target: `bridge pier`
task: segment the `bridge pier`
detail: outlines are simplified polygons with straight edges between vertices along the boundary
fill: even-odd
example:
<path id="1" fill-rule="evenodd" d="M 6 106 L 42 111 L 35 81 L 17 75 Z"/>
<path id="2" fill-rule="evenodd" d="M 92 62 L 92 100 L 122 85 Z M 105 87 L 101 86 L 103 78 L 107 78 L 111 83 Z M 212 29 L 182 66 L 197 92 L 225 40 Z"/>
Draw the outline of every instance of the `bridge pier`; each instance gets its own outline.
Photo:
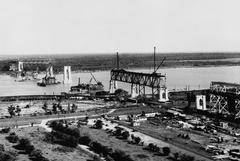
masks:
<path id="1" fill-rule="evenodd" d="M 117 82 L 114 80 L 110 80 L 109 91 L 110 93 L 114 93 L 118 87 L 117 86 Z"/>
<path id="2" fill-rule="evenodd" d="M 160 87 L 159 90 L 159 97 L 158 101 L 161 102 L 165 102 L 169 101 L 168 95 L 168 91 L 166 87 Z"/>
<path id="3" fill-rule="evenodd" d="M 131 87 L 131 97 L 134 98 L 138 96 L 139 94 L 139 92 L 137 84 L 132 84 Z"/>

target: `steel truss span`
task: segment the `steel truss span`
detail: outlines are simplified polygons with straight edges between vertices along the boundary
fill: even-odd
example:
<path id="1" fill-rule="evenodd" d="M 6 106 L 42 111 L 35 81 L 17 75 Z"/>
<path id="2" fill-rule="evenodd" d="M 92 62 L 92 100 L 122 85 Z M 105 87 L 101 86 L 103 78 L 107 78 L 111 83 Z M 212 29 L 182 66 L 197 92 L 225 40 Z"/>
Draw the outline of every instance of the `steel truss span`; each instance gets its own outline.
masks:
<path id="1" fill-rule="evenodd" d="M 152 97 L 154 98 L 157 96 L 159 102 L 164 102 L 168 101 L 168 91 L 166 85 L 166 76 L 159 73 L 153 72 L 155 73 L 141 73 L 126 71 L 122 69 L 113 69 L 111 70 L 110 87 L 110 93 L 114 93 L 114 89 L 115 91 L 117 86 L 116 83 L 118 81 L 128 83 L 132 84 L 131 85 L 131 97 L 134 98 L 137 96 L 141 95 L 145 95 L 145 89 L 146 87 L 150 87 L 152 90 L 151 89 Z"/>
<path id="2" fill-rule="evenodd" d="M 234 114 L 235 116 L 235 118 L 240 118 L 240 84 L 229 83 L 223 82 L 212 82 L 210 88 L 210 97 L 211 111 L 214 112 L 225 114 Z"/>
<path id="3" fill-rule="evenodd" d="M 111 72 L 111 80 L 114 81 L 126 82 L 127 83 L 136 84 L 142 86 L 147 86 L 153 88 L 161 88 L 166 87 L 166 76 L 158 73 L 141 73 L 126 71 L 122 69 L 112 69 Z"/>

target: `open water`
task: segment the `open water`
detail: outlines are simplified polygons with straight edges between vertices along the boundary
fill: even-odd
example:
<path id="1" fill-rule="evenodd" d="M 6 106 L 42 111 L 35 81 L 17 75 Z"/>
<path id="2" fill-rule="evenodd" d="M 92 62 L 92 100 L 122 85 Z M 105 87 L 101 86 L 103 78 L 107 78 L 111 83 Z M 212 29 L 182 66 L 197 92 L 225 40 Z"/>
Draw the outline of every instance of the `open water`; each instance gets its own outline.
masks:
<path id="1" fill-rule="evenodd" d="M 167 86 L 170 91 L 174 89 L 179 90 L 186 88 L 187 85 L 192 89 L 198 89 L 209 88 L 211 81 L 222 81 L 234 83 L 240 83 L 240 66 L 223 66 L 221 67 L 205 67 L 183 68 L 164 68 L 159 70 L 162 74 L 166 74 L 167 80 Z M 71 85 L 77 85 L 79 77 L 83 83 L 89 83 L 91 78 L 91 74 L 86 72 L 80 72 L 78 73 L 72 73 L 72 77 L 73 83 L 70 85 L 64 85 L 62 82 L 61 84 L 44 87 L 37 86 L 37 81 L 31 81 L 17 82 L 15 77 L 12 77 L 6 74 L 0 74 L 0 96 L 20 95 L 49 94 L 59 94 L 62 92 L 68 92 Z M 102 82 L 105 86 L 105 90 L 109 90 L 110 71 L 100 71 L 98 72 L 93 72 L 93 74 L 97 80 Z M 153 69 L 133 69 L 129 71 L 145 72 L 149 73 L 153 72 Z M 118 87 L 129 91 L 129 84 L 123 83 L 118 83 Z M 63 74 L 57 74 L 56 77 L 58 81 L 63 82 Z M 39 78 L 43 77 L 45 75 L 39 75 Z"/>

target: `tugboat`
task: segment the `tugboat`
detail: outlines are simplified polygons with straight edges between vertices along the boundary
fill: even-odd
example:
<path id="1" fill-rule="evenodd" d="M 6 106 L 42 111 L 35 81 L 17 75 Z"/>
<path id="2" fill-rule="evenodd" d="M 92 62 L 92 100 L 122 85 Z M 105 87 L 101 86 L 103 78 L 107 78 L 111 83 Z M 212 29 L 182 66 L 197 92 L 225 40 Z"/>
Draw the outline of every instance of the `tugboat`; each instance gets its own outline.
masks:
<path id="1" fill-rule="evenodd" d="M 46 76 L 42 78 L 42 80 L 36 84 L 39 85 L 37 86 L 46 87 L 48 85 L 54 85 L 59 84 L 61 83 L 57 81 L 53 73 L 53 69 L 52 65 L 48 67 L 46 71 Z"/>

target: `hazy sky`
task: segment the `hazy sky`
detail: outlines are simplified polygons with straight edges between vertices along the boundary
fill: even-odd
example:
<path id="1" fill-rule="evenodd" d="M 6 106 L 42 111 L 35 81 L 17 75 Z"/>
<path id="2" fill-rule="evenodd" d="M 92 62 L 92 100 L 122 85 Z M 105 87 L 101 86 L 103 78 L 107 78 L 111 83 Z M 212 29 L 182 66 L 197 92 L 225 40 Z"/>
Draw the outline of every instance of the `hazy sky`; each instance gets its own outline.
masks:
<path id="1" fill-rule="evenodd" d="M 240 52 L 240 0 L 83 0 L 0 0 L 0 54 L 36 54 L 59 53 L 112 53 L 117 51 L 122 52 L 152 52 L 153 46 L 157 46 L 157 52 L 176 52 L 207 51 L 227 51 Z"/>

